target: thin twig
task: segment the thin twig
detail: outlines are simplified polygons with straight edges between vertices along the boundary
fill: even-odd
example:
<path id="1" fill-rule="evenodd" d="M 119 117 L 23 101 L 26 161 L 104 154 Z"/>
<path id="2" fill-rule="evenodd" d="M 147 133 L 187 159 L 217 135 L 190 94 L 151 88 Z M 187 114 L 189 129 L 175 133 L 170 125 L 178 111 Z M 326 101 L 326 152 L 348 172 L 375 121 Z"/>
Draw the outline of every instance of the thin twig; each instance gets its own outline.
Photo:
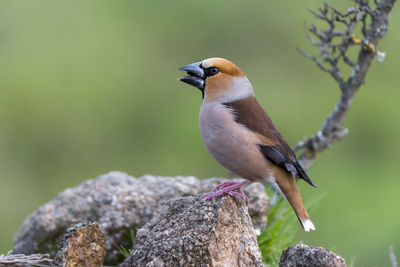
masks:
<path id="1" fill-rule="evenodd" d="M 330 73 L 331 73 L 331 70 L 327 68 L 324 66 L 323 65 L 316 57 L 309 54 L 302 50 L 303 49 L 297 48 L 298 51 L 306 57 L 314 61 L 319 68 L 323 71 Z"/>
<path id="2" fill-rule="evenodd" d="M 345 136 L 349 131 L 341 126 L 345 116 L 350 107 L 355 95 L 359 88 L 364 82 L 365 76 L 369 68 L 373 58 L 377 50 L 376 48 L 380 39 L 383 38 L 387 30 L 388 24 L 389 14 L 396 0 L 383 0 L 376 4 L 376 8 L 372 11 L 367 0 L 354 0 L 357 7 L 349 8 L 346 12 L 342 12 L 332 7 L 325 1 L 324 6 L 319 9 L 319 13 L 308 8 L 308 9 L 315 17 L 328 23 L 329 27 L 319 32 L 316 26 L 312 25 L 308 30 L 317 40 L 312 39 L 307 33 L 308 38 L 312 44 L 319 47 L 319 53 L 323 61 L 299 48 L 297 49 L 301 54 L 310 59 L 323 71 L 329 73 L 337 83 L 342 93 L 334 109 L 324 122 L 321 128 L 315 136 L 307 138 L 299 142 L 294 148 L 294 151 L 303 150 L 299 158 L 303 165 L 306 169 L 310 167 L 318 154 Z M 346 79 L 341 76 L 341 71 L 338 65 L 341 60 L 352 68 L 350 76 Z M 349 47 L 359 45 L 360 49 L 356 61 L 346 55 Z M 362 23 L 362 32 L 363 36 L 362 40 L 354 39 L 353 30 L 359 22 Z M 335 22 L 341 23 L 346 26 L 345 32 L 337 31 Z M 331 41 L 335 38 L 341 38 L 341 43 L 335 44 Z M 367 26 L 367 17 L 370 17 L 371 21 L 369 26 Z"/>
<path id="3" fill-rule="evenodd" d="M 393 251 L 393 247 L 391 246 L 389 246 L 389 255 L 392 267 L 398 267 L 397 260 L 396 256 Z"/>

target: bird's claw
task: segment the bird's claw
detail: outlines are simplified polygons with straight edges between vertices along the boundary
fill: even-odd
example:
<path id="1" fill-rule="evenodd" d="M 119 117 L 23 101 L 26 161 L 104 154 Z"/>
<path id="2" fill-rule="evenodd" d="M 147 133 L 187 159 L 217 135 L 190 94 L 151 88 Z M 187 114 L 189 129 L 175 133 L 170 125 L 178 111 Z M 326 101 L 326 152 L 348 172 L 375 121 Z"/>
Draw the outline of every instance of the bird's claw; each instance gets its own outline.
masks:
<path id="1" fill-rule="evenodd" d="M 232 181 L 228 181 L 221 184 L 215 187 L 215 190 L 219 190 L 217 192 L 207 193 L 203 195 L 205 198 L 209 199 L 220 196 L 228 194 L 233 196 L 243 198 L 249 204 L 249 200 L 247 196 L 243 192 L 241 187 L 251 182 L 247 181 L 248 180 L 240 182 Z"/>

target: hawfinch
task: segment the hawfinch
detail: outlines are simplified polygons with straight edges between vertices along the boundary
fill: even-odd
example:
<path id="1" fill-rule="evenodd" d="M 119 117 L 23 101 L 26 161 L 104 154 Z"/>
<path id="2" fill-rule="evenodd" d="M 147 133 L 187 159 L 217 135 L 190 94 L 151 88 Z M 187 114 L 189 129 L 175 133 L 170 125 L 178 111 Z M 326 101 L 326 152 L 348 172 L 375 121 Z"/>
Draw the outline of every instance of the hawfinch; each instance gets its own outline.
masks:
<path id="1" fill-rule="evenodd" d="M 317 187 L 307 175 L 294 153 L 278 131 L 269 117 L 257 101 L 251 84 L 243 72 L 234 63 L 222 58 L 211 58 L 184 66 L 178 69 L 187 72 L 187 76 L 180 79 L 181 81 L 189 84 L 201 90 L 203 98 L 200 110 L 199 119 L 200 132 L 205 146 L 211 155 L 223 166 L 246 180 L 239 182 L 229 181 L 215 187 L 218 191 L 203 195 L 207 198 L 211 198 L 227 194 L 247 198 L 242 191 L 241 187 L 254 181 L 271 184 L 272 188 L 287 199 L 295 212 L 302 226 L 305 231 L 316 230 L 305 208 L 296 184 L 296 177 L 303 179 L 312 186 Z"/>

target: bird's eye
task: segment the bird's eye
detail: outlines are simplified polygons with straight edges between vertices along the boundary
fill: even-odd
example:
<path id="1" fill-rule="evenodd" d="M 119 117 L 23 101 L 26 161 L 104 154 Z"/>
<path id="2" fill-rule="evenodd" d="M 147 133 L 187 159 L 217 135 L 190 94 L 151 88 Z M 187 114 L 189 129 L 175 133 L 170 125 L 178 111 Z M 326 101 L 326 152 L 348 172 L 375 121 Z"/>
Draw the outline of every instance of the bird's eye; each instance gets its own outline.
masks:
<path id="1" fill-rule="evenodd" d="M 219 71 L 220 70 L 216 67 L 211 67 L 207 68 L 207 76 L 212 76 L 218 73 Z"/>
<path id="2" fill-rule="evenodd" d="M 211 66 L 210 71 L 212 74 L 217 74 L 219 71 L 220 70 L 216 67 L 212 67 Z"/>

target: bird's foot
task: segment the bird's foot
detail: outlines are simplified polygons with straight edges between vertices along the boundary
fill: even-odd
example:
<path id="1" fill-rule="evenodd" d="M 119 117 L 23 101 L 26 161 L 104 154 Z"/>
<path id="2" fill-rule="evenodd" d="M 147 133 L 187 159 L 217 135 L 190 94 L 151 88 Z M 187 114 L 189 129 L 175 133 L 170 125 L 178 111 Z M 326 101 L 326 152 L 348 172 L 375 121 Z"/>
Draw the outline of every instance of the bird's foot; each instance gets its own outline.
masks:
<path id="1" fill-rule="evenodd" d="M 227 181 L 225 182 L 224 182 L 218 185 L 214 188 L 214 190 L 218 190 L 232 185 L 238 183 L 235 181 Z"/>
<path id="2" fill-rule="evenodd" d="M 229 194 L 230 195 L 243 198 L 245 200 L 249 203 L 249 200 L 247 196 L 243 192 L 241 187 L 250 183 L 251 182 L 246 180 L 241 182 L 232 181 L 228 181 L 221 184 L 214 189 L 218 190 L 217 192 L 209 193 L 204 194 L 203 196 L 208 199 L 209 199 L 220 196 Z"/>

